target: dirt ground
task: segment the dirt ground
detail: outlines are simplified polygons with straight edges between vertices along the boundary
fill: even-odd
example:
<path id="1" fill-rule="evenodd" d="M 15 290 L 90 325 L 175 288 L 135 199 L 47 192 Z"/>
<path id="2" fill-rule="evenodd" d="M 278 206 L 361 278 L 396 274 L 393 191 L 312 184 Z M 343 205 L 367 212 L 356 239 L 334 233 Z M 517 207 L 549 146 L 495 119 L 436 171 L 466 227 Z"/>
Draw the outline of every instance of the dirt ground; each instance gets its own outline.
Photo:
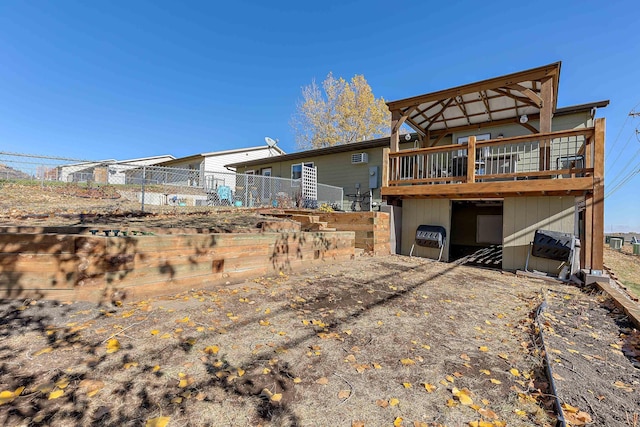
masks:
<path id="1" fill-rule="evenodd" d="M 635 426 L 640 424 L 639 336 L 608 298 L 594 291 L 482 269 L 400 256 L 360 256 L 349 262 L 319 265 L 302 272 L 256 278 L 217 289 L 208 287 L 138 302 L 103 306 L 65 301 L 1 301 L 0 306 L 0 425 L 23 426 L 414 426 L 553 426 L 556 422 L 553 410 L 554 392 L 547 380 L 536 314 L 543 304 L 539 320 L 554 376 L 555 389 L 570 425 Z M 4 186 L 0 223 L 16 225 L 69 225 L 80 220 L 112 224 L 121 221 L 162 221 L 164 227 L 179 226 L 197 219 L 199 225 L 250 229 L 254 214 L 236 212 L 181 215 L 177 212 L 143 217 L 105 197 L 96 199 L 45 193 L 13 188 L 23 202 L 9 200 Z M 38 209 L 29 209 L 30 200 L 39 200 Z M 56 208 L 65 199 L 65 209 Z"/>
<path id="2" fill-rule="evenodd" d="M 146 421 L 168 416 L 171 425 L 293 426 L 396 425 L 460 426 L 482 420 L 495 426 L 555 425 L 533 318 L 538 305 L 546 298 L 550 308 L 543 317 L 561 403 L 588 413 L 593 425 L 632 425 L 640 412 L 637 333 L 633 333 L 603 297 L 563 285 L 555 285 L 488 270 L 399 256 L 361 257 L 346 263 L 320 266 L 303 273 L 259 278 L 219 290 L 202 290 L 113 307 L 97 307 L 82 303 L 33 301 L 3 303 L 0 381 L 4 405 L 0 406 L 0 422 L 5 425 L 145 425 Z"/>
<path id="3" fill-rule="evenodd" d="M 0 225 L 41 226 L 90 226 L 127 229 L 139 227 L 152 228 L 190 228 L 207 229 L 213 232 L 254 232 L 258 224 L 264 220 L 264 216 L 247 209 L 211 208 L 205 207 L 149 206 L 141 213 L 139 203 L 126 200 L 110 187 L 87 188 L 82 186 L 72 185 L 55 186 L 42 188 L 38 185 L 5 183 L 0 185 L 2 196 L 0 200 Z"/>

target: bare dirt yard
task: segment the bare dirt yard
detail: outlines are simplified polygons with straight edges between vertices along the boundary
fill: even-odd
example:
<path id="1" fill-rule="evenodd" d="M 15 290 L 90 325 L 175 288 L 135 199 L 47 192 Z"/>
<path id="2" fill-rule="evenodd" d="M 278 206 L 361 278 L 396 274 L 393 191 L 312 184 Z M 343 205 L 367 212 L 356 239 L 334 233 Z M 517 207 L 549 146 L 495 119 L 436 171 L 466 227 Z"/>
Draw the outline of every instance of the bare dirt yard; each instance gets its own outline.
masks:
<path id="1" fill-rule="evenodd" d="M 213 288 L 203 282 L 201 288 L 142 301 L 99 305 L 66 301 L 13 300 L 0 302 L 0 425 L 23 426 L 455 426 L 554 426 L 557 421 L 552 405 L 558 396 L 568 425 L 638 426 L 640 413 L 640 337 L 607 296 L 590 289 L 520 277 L 507 273 L 402 256 L 364 256 L 346 262 L 318 264 L 301 272 L 285 272 Z M 185 215 L 141 216 L 107 202 L 77 207 L 67 195 L 65 209 L 57 210 L 43 202 L 36 211 L 13 202 L 13 212 L 2 211 L 0 222 L 13 225 L 70 225 L 82 212 L 102 221 L 163 220 L 165 226 L 181 226 L 197 217 L 204 225 L 221 224 L 232 230 L 236 221 L 250 228 L 254 212 L 209 213 Z M 555 387 L 551 387 L 545 373 L 544 356 L 549 356 Z"/>

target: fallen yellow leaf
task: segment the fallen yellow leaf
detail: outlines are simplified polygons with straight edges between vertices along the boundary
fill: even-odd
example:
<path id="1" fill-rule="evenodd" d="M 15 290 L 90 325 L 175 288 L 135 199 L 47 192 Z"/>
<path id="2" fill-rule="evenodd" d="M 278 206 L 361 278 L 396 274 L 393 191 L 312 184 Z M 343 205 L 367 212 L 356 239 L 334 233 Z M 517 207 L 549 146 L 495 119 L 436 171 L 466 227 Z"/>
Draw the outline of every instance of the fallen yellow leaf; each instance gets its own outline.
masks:
<path id="1" fill-rule="evenodd" d="M 215 345 L 213 345 L 211 346 L 205 347 L 203 351 L 207 354 L 209 354 L 216 355 L 219 351 L 219 346 Z"/>
<path id="2" fill-rule="evenodd" d="M 415 363 L 415 361 L 409 358 L 405 358 L 400 360 L 402 364 L 403 365 L 407 366 L 408 365 L 414 365 Z"/>
<path id="3" fill-rule="evenodd" d="M 392 406 L 397 406 L 399 404 L 399 400 L 396 398 L 391 398 L 389 401 L 389 405 Z"/>
<path id="4" fill-rule="evenodd" d="M 280 393 L 276 393 L 271 396 L 271 400 L 275 402 L 279 402 L 282 398 L 282 394 Z"/>
<path id="5" fill-rule="evenodd" d="M 511 368 L 509 371 L 513 376 L 520 377 L 520 372 L 515 368 Z"/>
<path id="6" fill-rule="evenodd" d="M 412 386 L 412 384 L 407 382 L 403 382 L 405 383 L 402 383 L 405 389 L 406 388 L 411 388 Z"/>
<path id="7" fill-rule="evenodd" d="M 4 391 L 0 392 L 0 405 L 11 402 L 12 401 L 21 394 L 24 389 L 24 387 L 19 387 L 19 388 L 14 391 L 15 392 L 8 391 Z"/>
<path id="8" fill-rule="evenodd" d="M 53 348 L 49 347 L 45 347 L 47 348 L 44 348 L 35 352 L 33 355 L 35 357 L 41 355 L 41 354 L 50 353 L 53 351 Z"/>
<path id="9" fill-rule="evenodd" d="M 432 393 L 436 388 L 437 387 L 433 385 L 428 383 L 424 383 L 424 386 L 426 390 L 428 393 Z"/>
<path id="10" fill-rule="evenodd" d="M 58 389 L 59 390 L 52 391 L 49 395 L 48 400 L 51 400 L 56 399 L 64 395 L 64 390 Z"/>
<path id="11" fill-rule="evenodd" d="M 106 348 L 106 353 L 112 353 L 117 352 L 120 348 L 120 344 L 118 340 L 114 338 L 112 338 L 107 341 Z"/>
<path id="12" fill-rule="evenodd" d="M 473 401 L 468 394 L 469 393 L 465 390 L 460 390 L 455 387 L 452 390 L 452 392 L 453 396 L 458 398 L 460 402 L 464 405 L 472 405 Z"/>
<path id="13" fill-rule="evenodd" d="M 485 369 L 480 369 L 482 370 L 478 371 L 486 375 L 491 375 L 491 372 L 489 370 Z"/>
<path id="14" fill-rule="evenodd" d="M 148 419 L 146 422 L 145 427 L 166 427 L 170 421 L 170 417 L 158 417 L 156 418 Z"/>
<path id="15" fill-rule="evenodd" d="M 489 380 L 494 384 L 501 384 L 501 381 L 493 378 Z"/>
<path id="16" fill-rule="evenodd" d="M 488 351 L 488 347 L 486 346 L 481 346 L 480 348 L 479 346 L 479 351 L 483 352 L 487 352 Z"/>
<path id="17" fill-rule="evenodd" d="M 401 427 L 403 422 L 403 418 L 401 417 L 397 417 L 394 421 L 393 425 L 395 426 L 393 427 Z"/>

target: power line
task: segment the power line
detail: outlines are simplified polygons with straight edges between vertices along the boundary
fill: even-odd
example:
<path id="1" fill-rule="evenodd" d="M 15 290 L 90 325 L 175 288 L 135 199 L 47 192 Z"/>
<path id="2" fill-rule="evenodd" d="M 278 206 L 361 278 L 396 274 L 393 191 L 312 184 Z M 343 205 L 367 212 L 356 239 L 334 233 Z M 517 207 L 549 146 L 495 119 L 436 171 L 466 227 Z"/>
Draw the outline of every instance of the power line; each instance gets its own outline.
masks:
<path id="1" fill-rule="evenodd" d="M 606 193 L 604 198 L 606 199 L 610 196 L 616 192 L 629 182 L 633 177 L 639 173 L 640 173 L 640 169 L 637 169 L 631 173 L 622 181 L 618 184 L 613 189 Z"/>
<path id="2" fill-rule="evenodd" d="M 626 117 L 625 120 L 612 144 L 608 147 L 609 153 L 613 152 L 614 148 L 615 148 L 620 136 L 622 133 L 630 117 L 640 117 L 640 113 L 635 112 L 635 109 L 640 106 L 640 102 L 634 106 Z M 629 141 L 628 139 L 622 150 L 618 151 L 618 154 L 611 166 L 613 169 L 613 167 L 621 155 Z"/>
<path id="3" fill-rule="evenodd" d="M 617 174 L 614 178 L 612 178 L 610 182 L 613 184 L 617 181 L 622 177 L 623 177 L 627 170 L 634 160 L 637 160 L 637 157 L 640 153 L 640 147 L 634 154 L 634 155 L 629 157 L 629 161 L 627 163 Z"/>

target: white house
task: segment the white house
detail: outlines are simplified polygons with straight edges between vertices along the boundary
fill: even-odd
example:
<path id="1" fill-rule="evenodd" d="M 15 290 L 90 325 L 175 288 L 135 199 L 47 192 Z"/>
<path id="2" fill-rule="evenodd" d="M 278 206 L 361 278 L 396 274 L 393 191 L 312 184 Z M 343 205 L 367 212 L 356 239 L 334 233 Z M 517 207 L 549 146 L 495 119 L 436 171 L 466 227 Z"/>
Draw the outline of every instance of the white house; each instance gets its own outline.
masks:
<path id="1" fill-rule="evenodd" d="M 235 186 L 235 169 L 226 167 L 230 164 L 278 156 L 286 154 L 283 150 L 276 146 L 263 145 L 245 148 L 203 153 L 170 160 L 157 164 L 154 166 L 168 167 L 184 170 L 194 171 L 190 173 L 175 174 L 173 178 L 166 179 L 162 182 L 169 183 L 201 187 L 214 187 L 218 185 L 230 185 Z M 231 179 L 233 183 L 229 182 Z"/>

